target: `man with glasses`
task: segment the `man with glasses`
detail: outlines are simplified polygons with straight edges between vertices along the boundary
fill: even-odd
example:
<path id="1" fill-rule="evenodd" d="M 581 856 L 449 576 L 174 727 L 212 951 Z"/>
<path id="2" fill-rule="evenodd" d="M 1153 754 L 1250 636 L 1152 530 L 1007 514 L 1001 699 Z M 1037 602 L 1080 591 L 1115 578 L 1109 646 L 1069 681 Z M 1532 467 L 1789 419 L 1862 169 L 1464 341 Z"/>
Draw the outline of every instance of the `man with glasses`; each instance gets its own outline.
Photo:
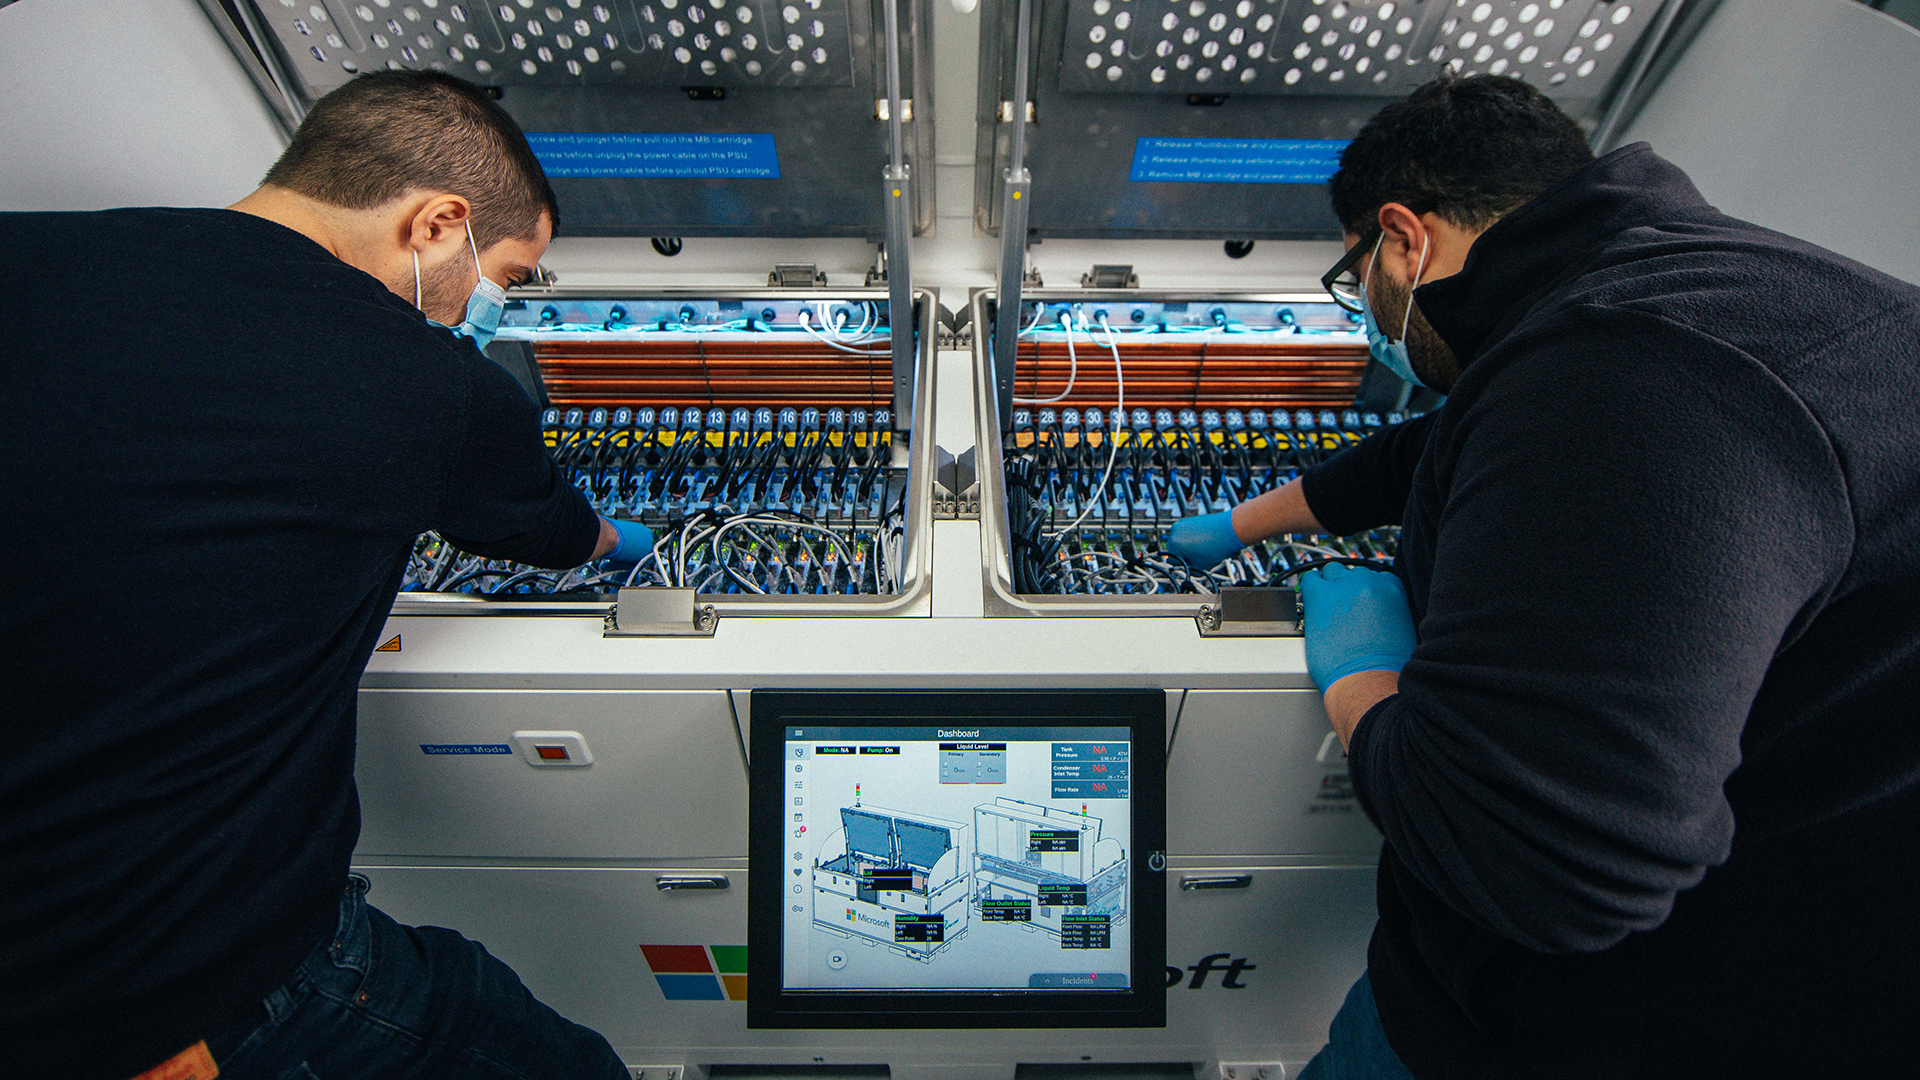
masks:
<path id="1" fill-rule="evenodd" d="M 1593 161 L 1576 126 L 1544 97 L 1516 80 L 1479 77 L 1431 83 L 1372 118 L 1344 154 L 1331 193 L 1350 250 L 1324 279 L 1336 299 L 1364 316 L 1376 359 L 1448 397 L 1435 412 L 1375 435 L 1278 490 L 1174 538 L 1199 565 L 1264 535 L 1403 526 L 1395 573 L 1333 566 L 1304 576 L 1308 669 L 1346 746 L 1360 804 L 1385 836 L 1368 970 L 1351 992 L 1308 1078 L 1911 1076 L 1907 1045 L 1920 1027 L 1920 841 L 1920 421 L 1920 290 L 1834 254 L 1714 211 L 1680 171 L 1638 143 Z"/>

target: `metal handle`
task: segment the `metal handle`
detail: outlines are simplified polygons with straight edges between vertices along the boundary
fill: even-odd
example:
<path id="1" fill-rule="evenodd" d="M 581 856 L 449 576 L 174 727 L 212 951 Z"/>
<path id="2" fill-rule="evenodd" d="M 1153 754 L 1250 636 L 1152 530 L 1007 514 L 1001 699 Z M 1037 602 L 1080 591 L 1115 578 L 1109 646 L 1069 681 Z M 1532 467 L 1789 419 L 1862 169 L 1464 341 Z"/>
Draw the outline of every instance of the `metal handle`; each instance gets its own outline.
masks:
<path id="1" fill-rule="evenodd" d="M 1204 877 L 1190 876 L 1181 877 L 1179 888 L 1184 891 L 1234 889 L 1245 889 L 1250 887 L 1253 879 L 1251 874 Z"/>
<path id="2" fill-rule="evenodd" d="M 724 890 L 730 888 L 730 879 L 722 874 L 714 876 L 657 877 L 655 883 L 658 890 L 662 891 L 685 890 Z"/>

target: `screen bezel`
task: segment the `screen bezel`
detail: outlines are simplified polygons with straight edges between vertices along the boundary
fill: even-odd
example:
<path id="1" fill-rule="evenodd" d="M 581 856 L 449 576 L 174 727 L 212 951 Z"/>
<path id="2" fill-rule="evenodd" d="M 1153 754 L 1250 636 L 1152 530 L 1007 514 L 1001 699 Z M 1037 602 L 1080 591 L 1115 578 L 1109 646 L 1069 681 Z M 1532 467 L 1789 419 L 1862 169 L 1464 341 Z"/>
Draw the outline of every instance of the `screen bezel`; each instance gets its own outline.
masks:
<path id="1" fill-rule="evenodd" d="M 751 691 L 749 719 L 748 1028 L 910 1028 L 1165 1027 L 1165 753 L 1166 699 L 1164 690 L 1087 690 L 1051 691 Z M 1050 727 L 1126 727 L 1131 739 L 1129 786 L 1131 851 L 1128 856 L 1131 987 L 1125 990 L 862 991 L 786 989 L 783 985 L 784 895 L 778 875 L 784 865 L 784 761 L 786 728 L 792 724 L 844 727 L 1003 725 L 1015 722 Z"/>

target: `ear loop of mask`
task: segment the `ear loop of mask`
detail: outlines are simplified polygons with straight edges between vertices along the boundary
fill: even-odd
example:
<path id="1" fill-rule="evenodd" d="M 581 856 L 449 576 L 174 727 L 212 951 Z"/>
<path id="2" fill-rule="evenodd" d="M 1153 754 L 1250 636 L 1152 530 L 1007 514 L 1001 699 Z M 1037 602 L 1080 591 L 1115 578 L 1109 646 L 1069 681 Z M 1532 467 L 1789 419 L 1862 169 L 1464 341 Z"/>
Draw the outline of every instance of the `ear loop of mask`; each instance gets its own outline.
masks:
<path id="1" fill-rule="evenodd" d="M 1423 239 L 1423 248 L 1420 263 L 1412 284 L 1409 289 L 1409 295 L 1405 313 L 1403 315 L 1402 342 L 1407 341 L 1407 331 L 1410 325 L 1410 317 L 1413 304 L 1413 293 L 1419 287 L 1420 279 L 1423 274 L 1431 237 L 1429 232 Z"/>
<path id="2" fill-rule="evenodd" d="M 1372 272 L 1377 262 L 1378 253 L 1384 241 L 1384 232 L 1376 239 L 1376 245 L 1368 259 L 1368 268 L 1362 283 L 1361 300 L 1370 310 L 1371 304 L 1368 290 L 1370 286 Z"/>
<path id="3" fill-rule="evenodd" d="M 1406 341 L 1413 301 L 1412 291 L 1418 288 L 1420 279 L 1423 274 L 1431 238 L 1429 233 L 1423 240 L 1423 249 L 1419 267 L 1409 291 L 1409 298 L 1403 317 L 1402 334 L 1399 341 Z M 1363 299 L 1370 284 L 1372 271 L 1376 263 L 1379 250 L 1384 241 L 1384 232 L 1377 240 L 1373 254 L 1369 256 L 1367 275 L 1363 281 L 1362 292 Z"/>
<path id="4" fill-rule="evenodd" d="M 475 265 L 477 278 L 484 278 L 477 252 L 477 248 L 471 231 L 470 220 L 466 226 L 466 231 Z"/>
<path id="5" fill-rule="evenodd" d="M 411 251 L 415 281 L 415 304 L 416 308 L 422 309 L 422 284 L 417 249 Z M 477 247 L 474 240 L 469 222 L 466 226 L 466 233 L 475 264 L 477 277 L 484 277 L 480 262 L 477 254 Z"/>

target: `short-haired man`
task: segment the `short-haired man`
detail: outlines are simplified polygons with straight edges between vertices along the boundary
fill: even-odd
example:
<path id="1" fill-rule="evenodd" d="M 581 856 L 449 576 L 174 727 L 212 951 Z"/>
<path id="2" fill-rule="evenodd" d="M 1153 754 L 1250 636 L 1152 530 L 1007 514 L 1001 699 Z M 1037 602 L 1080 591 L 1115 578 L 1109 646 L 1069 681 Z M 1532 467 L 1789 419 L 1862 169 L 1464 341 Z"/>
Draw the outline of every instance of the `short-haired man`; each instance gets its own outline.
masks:
<path id="1" fill-rule="evenodd" d="M 478 350 L 496 326 L 504 288 L 530 279 L 558 221 L 554 196 L 517 125 L 476 87 L 436 73 L 387 72 L 359 78 L 320 100 L 260 189 L 231 208 L 0 215 L 14 315 L 1 323 L 0 480 L 0 654 L 7 656 L 6 753 L 0 769 L 0 1071 L 10 1076 L 121 1080 L 170 1062 L 169 1077 L 581 1077 L 626 1075 L 604 1039 L 536 1002 L 507 967 L 449 929 L 402 927 L 369 906 L 347 868 L 359 826 L 353 781 L 355 693 L 417 535 L 432 528 L 476 554 L 562 568 L 650 544 L 636 523 L 601 520 L 546 454 L 533 401 Z"/>
<path id="2" fill-rule="evenodd" d="M 1717 213 L 1676 168 L 1639 143 L 1592 160 L 1575 125 L 1541 94 L 1510 78 L 1437 81 L 1381 111 L 1346 150 L 1331 189 L 1350 252 L 1326 278 L 1335 296 L 1365 314 L 1376 357 L 1449 397 L 1437 411 L 1374 437 L 1232 516 L 1226 546 L 1272 533 L 1402 526 L 1397 575 L 1342 567 L 1305 576 L 1308 667 L 1345 742 L 1360 803 L 1385 836 L 1368 969 L 1337 1018 L 1310 1078 L 1911 1076 L 1920 1017 L 1920 713 L 1920 363 L 1920 290 L 1813 246 Z"/>

